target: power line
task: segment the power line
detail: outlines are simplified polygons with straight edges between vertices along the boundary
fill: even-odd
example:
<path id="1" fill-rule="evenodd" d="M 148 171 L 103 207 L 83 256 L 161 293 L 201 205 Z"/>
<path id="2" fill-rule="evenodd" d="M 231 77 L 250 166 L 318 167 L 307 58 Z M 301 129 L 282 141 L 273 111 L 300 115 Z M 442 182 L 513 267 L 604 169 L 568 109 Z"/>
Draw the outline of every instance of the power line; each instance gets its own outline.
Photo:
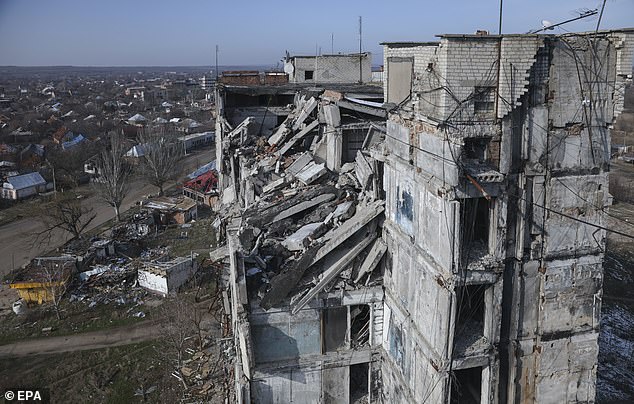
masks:
<path id="1" fill-rule="evenodd" d="M 515 194 L 509 194 L 529 204 L 536 206 L 545 210 L 556 214 L 592 227 L 612 233 L 620 235 L 630 239 L 634 240 L 634 236 L 629 234 L 624 233 L 620 231 L 612 229 L 593 223 L 589 222 L 567 214 L 539 204 L 538 203 L 526 200 L 526 198 Z"/>

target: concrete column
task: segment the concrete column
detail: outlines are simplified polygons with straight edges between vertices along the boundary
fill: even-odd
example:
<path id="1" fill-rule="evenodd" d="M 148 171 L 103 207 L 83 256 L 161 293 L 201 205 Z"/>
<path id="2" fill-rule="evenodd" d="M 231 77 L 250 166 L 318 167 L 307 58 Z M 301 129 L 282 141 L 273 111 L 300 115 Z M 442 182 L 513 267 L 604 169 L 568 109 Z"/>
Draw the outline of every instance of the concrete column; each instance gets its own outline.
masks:
<path id="1" fill-rule="evenodd" d="M 326 136 L 327 142 L 327 157 L 326 162 L 327 168 L 333 171 L 339 171 L 341 167 L 342 143 L 342 134 L 340 129 L 336 129 L 327 127 L 327 132 Z"/>

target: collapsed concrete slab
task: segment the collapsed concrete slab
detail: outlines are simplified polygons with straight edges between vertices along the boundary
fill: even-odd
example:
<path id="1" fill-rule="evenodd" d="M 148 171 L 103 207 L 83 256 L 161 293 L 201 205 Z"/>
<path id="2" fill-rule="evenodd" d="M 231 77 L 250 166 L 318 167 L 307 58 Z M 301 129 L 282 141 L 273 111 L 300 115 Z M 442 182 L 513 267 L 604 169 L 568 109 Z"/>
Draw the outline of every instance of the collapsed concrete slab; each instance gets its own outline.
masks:
<path id="1" fill-rule="evenodd" d="M 291 313 L 296 314 L 311 300 L 329 283 L 342 271 L 349 265 L 351 261 L 365 249 L 372 241 L 377 236 L 374 234 L 370 234 L 357 244 L 331 266 L 325 270 L 316 286 L 308 291 L 296 304 L 292 306 Z"/>

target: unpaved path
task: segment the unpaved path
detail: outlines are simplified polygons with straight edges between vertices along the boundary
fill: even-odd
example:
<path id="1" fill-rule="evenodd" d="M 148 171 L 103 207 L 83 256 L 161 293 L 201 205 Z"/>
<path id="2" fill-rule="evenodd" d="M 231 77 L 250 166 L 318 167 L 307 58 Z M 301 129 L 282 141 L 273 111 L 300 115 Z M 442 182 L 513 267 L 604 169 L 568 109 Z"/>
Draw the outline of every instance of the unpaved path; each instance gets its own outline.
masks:
<path id="1" fill-rule="evenodd" d="M 133 325 L 105 330 L 62 336 L 58 336 L 25 340 L 4 345 L 0 345 L 0 358 L 3 357 L 50 354 L 73 351 L 98 349 L 117 346 L 132 344 L 155 339 L 161 336 L 163 332 L 163 326 L 157 321 L 145 321 Z"/>

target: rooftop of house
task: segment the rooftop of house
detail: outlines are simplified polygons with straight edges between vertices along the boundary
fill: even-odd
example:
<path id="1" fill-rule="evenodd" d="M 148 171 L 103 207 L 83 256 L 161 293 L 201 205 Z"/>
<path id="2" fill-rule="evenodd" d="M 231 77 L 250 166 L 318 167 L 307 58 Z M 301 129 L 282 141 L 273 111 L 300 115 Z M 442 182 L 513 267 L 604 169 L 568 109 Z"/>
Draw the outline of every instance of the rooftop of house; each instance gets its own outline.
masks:
<path id="1" fill-rule="evenodd" d="M 45 179 L 37 172 L 33 172 L 31 173 L 8 177 L 6 182 L 3 186 L 4 188 L 9 189 L 19 190 L 27 188 L 34 186 L 39 186 L 47 184 Z"/>

